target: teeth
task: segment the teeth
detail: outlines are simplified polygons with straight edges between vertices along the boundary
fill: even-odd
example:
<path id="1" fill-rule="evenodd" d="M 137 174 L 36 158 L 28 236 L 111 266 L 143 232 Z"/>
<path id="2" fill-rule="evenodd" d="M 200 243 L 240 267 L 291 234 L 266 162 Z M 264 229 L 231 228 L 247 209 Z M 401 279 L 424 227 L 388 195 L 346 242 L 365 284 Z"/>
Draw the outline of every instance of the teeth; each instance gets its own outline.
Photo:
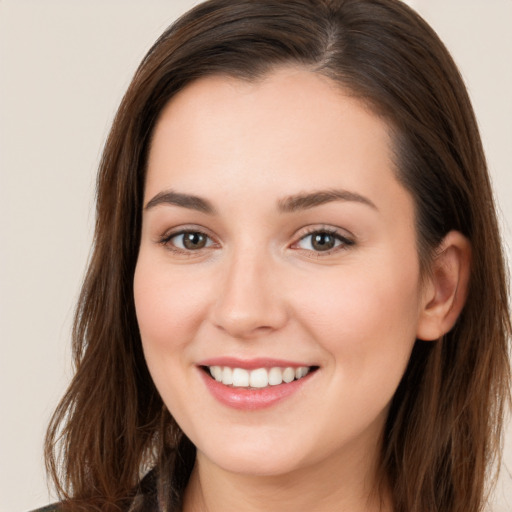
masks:
<path id="1" fill-rule="evenodd" d="M 226 385 L 232 385 L 233 383 L 233 373 L 232 368 L 228 367 L 224 367 L 222 371 L 222 383 Z"/>
<path id="2" fill-rule="evenodd" d="M 289 383 L 293 381 L 295 378 L 295 371 L 293 368 L 289 367 L 288 367 L 283 371 L 283 380 L 285 383 Z"/>
<path id="3" fill-rule="evenodd" d="M 210 373 L 215 380 L 224 384 L 236 387 L 264 388 L 269 386 L 273 386 L 291 382 L 305 377 L 309 373 L 310 368 L 305 366 L 296 368 L 290 367 L 283 368 L 279 367 L 273 367 L 269 369 L 261 368 L 250 371 L 240 368 L 236 368 L 216 366 L 211 366 L 209 369 Z"/>
<path id="4" fill-rule="evenodd" d="M 233 381 L 233 386 L 236 387 L 248 387 L 249 385 L 249 373 L 247 370 L 239 368 L 234 368 L 232 373 Z"/>
<path id="5" fill-rule="evenodd" d="M 282 369 L 277 367 L 275 367 L 270 369 L 269 374 L 268 380 L 270 385 L 277 385 L 281 384 L 283 380 Z"/>
<path id="6" fill-rule="evenodd" d="M 257 388 L 263 388 L 268 386 L 268 373 L 266 369 L 260 368 L 261 369 L 254 370 L 250 372 L 249 383 L 250 387 Z"/>
<path id="7" fill-rule="evenodd" d="M 222 377 L 223 371 L 221 367 L 219 366 L 213 366 L 211 369 L 212 376 L 218 381 L 222 381 Z"/>

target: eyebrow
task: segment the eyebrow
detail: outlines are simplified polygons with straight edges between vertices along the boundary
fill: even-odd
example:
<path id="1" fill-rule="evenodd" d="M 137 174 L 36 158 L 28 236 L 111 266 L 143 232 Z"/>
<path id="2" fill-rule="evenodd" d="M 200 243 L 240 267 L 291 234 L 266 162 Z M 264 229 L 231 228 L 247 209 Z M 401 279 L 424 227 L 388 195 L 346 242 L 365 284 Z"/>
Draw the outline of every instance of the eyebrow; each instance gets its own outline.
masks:
<path id="1" fill-rule="evenodd" d="M 330 202 L 337 201 L 357 202 L 368 206 L 378 211 L 377 206 L 368 198 L 357 193 L 345 190 L 337 189 L 331 189 L 327 190 L 317 191 L 310 193 L 302 193 L 290 196 L 283 199 L 279 200 L 278 205 L 280 211 L 290 213 L 295 211 L 313 208 Z"/>
<path id="2" fill-rule="evenodd" d="M 378 210 L 375 204 L 369 199 L 357 193 L 345 190 L 335 189 L 330 189 L 308 193 L 301 193 L 278 200 L 278 210 L 284 213 L 290 213 L 301 210 L 310 209 L 331 202 L 338 201 L 357 202 L 368 206 L 373 209 Z M 212 204 L 207 200 L 198 196 L 176 192 L 177 191 L 168 190 L 157 193 L 145 206 L 145 211 L 161 204 L 167 204 L 195 210 L 208 214 L 213 215 L 217 213 Z"/>
<path id="3" fill-rule="evenodd" d="M 173 205 L 181 207 L 195 210 L 212 215 L 216 214 L 216 211 L 212 204 L 207 200 L 197 196 L 193 195 L 180 193 L 170 190 L 160 192 L 156 195 L 146 204 L 145 209 L 146 210 L 150 209 L 158 205 L 163 204 Z"/>

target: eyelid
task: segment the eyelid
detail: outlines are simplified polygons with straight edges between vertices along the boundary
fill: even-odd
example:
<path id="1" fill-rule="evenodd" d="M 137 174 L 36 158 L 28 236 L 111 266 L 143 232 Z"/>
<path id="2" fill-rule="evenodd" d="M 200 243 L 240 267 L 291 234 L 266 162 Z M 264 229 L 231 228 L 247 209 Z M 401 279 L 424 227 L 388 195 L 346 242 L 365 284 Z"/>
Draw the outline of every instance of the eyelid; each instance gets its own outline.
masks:
<path id="1" fill-rule="evenodd" d="M 316 225 L 304 228 L 298 232 L 293 243 L 290 247 L 296 250 L 303 251 L 306 253 L 314 254 L 316 258 L 324 256 L 332 255 L 333 253 L 346 250 L 356 244 L 355 237 L 351 233 L 344 229 L 342 229 L 328 225 Z M 298 246 L 299 243 L 306 238 L 317 233 L 326 233 L 336 238 L 336 239 L 342 243 L 330 249 L 323 251 L 316 251 L 312 249 L 305 249 Z"/>
<path id="2" fill-rule="evenodd" d="M 309 255 L 314 254 L 315 258 L 332 255 L 334 253 L 346 250 L 356 244 L 355 237 L 345 229 L 328 225 L 311 225 L 303 228 L 298 231 L 294 237 L 294 241 L 289 247 L 295 250 L 304 252 Z M 176 254 L 190 257 L 202 255 L 207 250 L 218 248 L 220 244 L 215 236 L 207 229 L 202 226 L 196 225 L 180 225 L 166 231 L 155 241 L 159 244 L 165 247 L 170 251 Z M 301 241 L 316 233 L 325 233 L 334 237 L 341 243 L 325 251 L 317 251 L 313 249 L 306 249 L 298 246 Z M 170 243 L 173 238 L 188 233 L 198 233 L 205 236 L 211 243 L 204 247 L 196 249 L 184 249 Z"/>
<path id="3" fill-rule="evenodd" d="M 220 245 L 215 236 L 213 236 L 209 230 L 201 226 L 195 225 L 182 225 L 169 229 L 156 240 L 157 243 L 165 247 L 170 251 L 178 255 L 191 256 L 198 256 L 205 251 L 219 246 Z M 204 247 L 195 250 L 189 249 L 183 249 L 169 242 L 174 238 L 187 233 L 198 233 L 208 238 L 212 243 Z"/>

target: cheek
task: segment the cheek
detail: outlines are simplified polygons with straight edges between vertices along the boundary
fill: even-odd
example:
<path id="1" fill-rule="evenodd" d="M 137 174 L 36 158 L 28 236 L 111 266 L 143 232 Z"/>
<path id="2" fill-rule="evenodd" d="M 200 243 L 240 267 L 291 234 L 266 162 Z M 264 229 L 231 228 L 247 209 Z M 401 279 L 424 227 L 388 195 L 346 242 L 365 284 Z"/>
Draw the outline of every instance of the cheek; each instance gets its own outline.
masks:
<path id="1" fill-rule="evenodd" d="M 190 374 L 186 371 L 191 362 L 188 353 L 191 339 L 193 340 L 199 327 L 202 308 L 201 298 L 205 295 L 186 275 L 181 269 L 170 272 L 168 266 L 147 258 L 141 250 L 134 277 L 134 297 L 136 312 L 145 360 L 155 385 L 168 409 L 179 415 L 190 407 L 187 401 Z"/>
<path id="2" fill-rule="evenodd" d="M 396 265 L 386 265 L 383 261 L 377 266 L 366 265 L 359 268 L 352 267 L 335 275 L 326 275 L 309 283 L 300 293 L 305 298 L 302 317 L 308 329 L 314 333 L 315 337 L 331 355 L 353 362 L 360 360 L 376 362 L 390 360 L 402 354 L 402 359 L 407 358 L 416 336 L 416 328 L 419 316 L 419 274 L 416 266 L 409 263 L 409 268 Z"/>
<path id="3" fill-rule="evenodd" d="M 191 380 L 196 372 L 188 372 L 191 362 L 190 349 L 201 325 L 201 320 L 204 310 L 204 290 L 181 269 L 170 272 L 166 265 L 156 265 L 154 261 L 147 262 L 142 254 L 139 258 L 134 278 L 134 297 L 137 317 L 145 360 L 153 381 L 164 403 L 179 423 L 189 432 L 193 432 L 193 425 L 187 420 L 201 415 L 201 411 L 194 411 L 199 405 L 190 401 L 190 391 L 195 383 Z"/>
<path id="4" fill-rule="evenodd" d="M 185 343 L 193 337 L 194 331 L 198 326 L 205 299 L 205 291 L 201 287 L 201 279 L 193 279 L 181 270 L 171 272 L 163 266 L 146 261 L 144 254 L 140 254 L 136 269 L 134 279 L 134 296 L 137 319 L 145 351 L 148 345 L 154 345 L 171 350 L 175 347 Z"/>

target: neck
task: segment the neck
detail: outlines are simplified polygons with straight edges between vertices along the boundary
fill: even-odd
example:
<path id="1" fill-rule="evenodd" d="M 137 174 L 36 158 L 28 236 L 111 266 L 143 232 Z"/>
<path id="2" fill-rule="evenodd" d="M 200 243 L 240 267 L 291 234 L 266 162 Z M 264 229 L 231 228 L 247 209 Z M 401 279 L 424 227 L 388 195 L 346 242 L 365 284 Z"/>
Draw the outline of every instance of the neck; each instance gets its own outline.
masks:
<path id="1" fill-rule="evenodd" d="M 233 473 L 217 466 L 199 451 L 185 494 L 183 512 L 219 512 L 227 510 L 236 510 L 240 512 L 294 512 L 298 510 L 306 510 L 310 512 L 322 512 L 335 510 L 341 512 L 392 512 L 388 491 L 377 486 L 376 460 L 370 461 L 363 459 L 358 461 L 347 455 L 344 464 L 339 462 L 341 457 L 334 455 L 329 460 L 281 475 L 250 475 Z"/>

